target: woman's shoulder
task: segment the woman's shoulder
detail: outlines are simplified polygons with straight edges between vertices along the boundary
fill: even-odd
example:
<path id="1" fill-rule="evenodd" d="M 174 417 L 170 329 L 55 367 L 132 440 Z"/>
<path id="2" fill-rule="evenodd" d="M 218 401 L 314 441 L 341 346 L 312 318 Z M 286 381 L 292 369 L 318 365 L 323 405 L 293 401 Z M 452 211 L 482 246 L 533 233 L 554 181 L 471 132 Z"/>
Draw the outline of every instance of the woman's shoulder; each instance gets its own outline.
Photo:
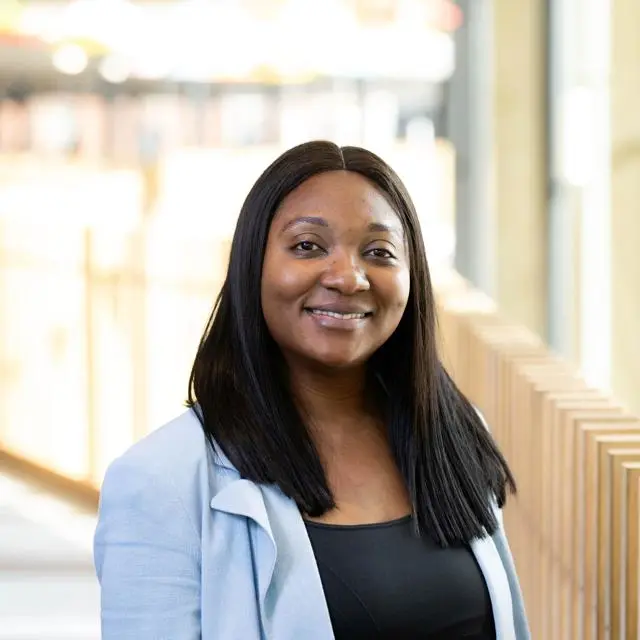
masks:
<path id="1" fill-rule="evenodd" d="M 189 409 L 167 423 L 151 432 L 133 445 L 117 459 L 121 464 L 132 465 L 142 468 L 151 473 L 163 473 L 169 469 L 176 470 L 187 467 L 192 467 L 202 462 L 207 457 L 207 448 L 203 430 L 193 410 Z"/>
<path id="2" fill-rule="evenodd" d="M 112 462 L 106 472 L 101 493 L 110 492 L 117 486 L 122 494 L 134 492 L 150 501 L 156 497 L 164 499 L 174 496 L 182 501 L 192 502 L 188 496 L 200 495 L 204 498 L 209 492 L 218 465 L 211 464 L 211 449 L 208 445 L 198 419 L 193 410 L 189 409 L 177 417 L 140 440 Z"/>

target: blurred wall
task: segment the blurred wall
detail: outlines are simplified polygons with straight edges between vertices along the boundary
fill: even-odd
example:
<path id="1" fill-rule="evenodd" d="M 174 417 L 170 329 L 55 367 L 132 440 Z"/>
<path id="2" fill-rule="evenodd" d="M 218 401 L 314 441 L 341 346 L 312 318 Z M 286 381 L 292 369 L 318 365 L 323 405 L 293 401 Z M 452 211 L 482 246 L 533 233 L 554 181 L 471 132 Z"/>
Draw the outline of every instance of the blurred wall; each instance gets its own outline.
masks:
<path id="1" fill-rule="evenodd" d="M 612 168 L 611 201 L 612 227 L 611 231 L 612 289 L 612 388 L 636 413 L 640 412 L 640 116 L 640 37 L 640 4 L 634 0 L 612 0 L 611 119 L 611 164 Z"/>

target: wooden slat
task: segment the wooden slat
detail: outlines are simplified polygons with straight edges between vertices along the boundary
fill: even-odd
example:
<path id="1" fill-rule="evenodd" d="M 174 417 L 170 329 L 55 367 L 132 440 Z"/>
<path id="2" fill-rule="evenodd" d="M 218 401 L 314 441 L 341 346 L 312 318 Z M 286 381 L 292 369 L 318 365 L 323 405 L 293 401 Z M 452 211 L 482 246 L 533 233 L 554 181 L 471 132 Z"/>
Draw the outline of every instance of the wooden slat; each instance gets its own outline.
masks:
<path id="1" fill-rule="evenodd" d="M 568 540 L 570 557 L 569 594 L 569 602 L 570 608 L 567 615 L 571 621 L 570 626 L 573 630 L 573 637 L 584 638 L 584 623 L 586 606 L 585 591 L 585 573 L 584 560 L 586 544 L 586 523 L 585 500 L 586 472 L 584 462 L 584 430 L 593 424 L 597 425 L 607 420 L 612 424 L 622 425 L 629 422 L 630 418 L 624 410 L 614 406 L 614 410 L 603 417 L 602 412 L 593 413 L 577 411 L 568 416 L 569 430 L 572 434 L 573 442 L 571 458 L 573 497 L 571 504 L 571 512 L 567 526 Z"/>
<path id="2" fill-rule="evenodd" d="M 608 452 L 612 463 L 612 495 L 611 506 L 612 516 L 610 548 L 609 550 L 611 567 L 610 576 L 610 630 L 611 638 L 625 638 L 626 621 L 625 600 L 626 562 L 627 512 L 627 498 L 625 489 L 626 470 L 635 467 L 640 469 L 640 450 L 635 449 L 626 451 L 614 450 Z"/>
<path id="3" fill-rule="evenodd" d="M 637 640 L 640 636 L 640 615 L 639 611 L 640 589 L 640 575 L 639 571 L 640 559 L 640 474 L 636 473 L 628 479 L 628 494 L 627 529 L 628 533 L 627 562 L 626 604 L 627 610 L 627 640 Z"/>
<path id="4" fill-rule="evenodd" d="M 598 640 L 598 549 L 599 501 L 596 497 L 598 493 L 599 455 L 599 447 L 612 448 L 640 448 L 640 422 L 633 420 L 626 420 L 606 422 L 593 422 L 577 420 L 578 436 L 576 446 L 576 456 L 580 459 L 579 466 L 583 469 L 582 495 L 577 496 L 582 505 L 583 520 L 576 522 L 576 528 L 584 528 L 584 542 L 581 550 L 582 554 L 578 561 L 584 595 L 582 610 L 582 622 L 576 621 L 576 625 L 580 632 L 579 637 L 589 640 Z"/>
<path id="5" fill-rule="evenodd" d="M 555 406 L 564 402 L 589 402 L 604 398 L 603 394 L 591 389 L 584 389 L 581 384 L 577 384 L 574 389 L 541 393 L 540 446 L 541 455 L 540 462 L 541 473 L 540 492 L 541 501 L 539 514 L 541 530 L 542 548 L 540 567 L 541 572 L 539 588 L 542 596 L 541 611 L 541 638 L 552 638 L 552 611 L 554 607 L 554 597 L 558 597 L 550 587 L 559 551 L 552 544 L 552 535 L 555 525 L 553 518 L 558 516 L 553 507 L 558 495 L 558 488 L 562 482 L 562 468 L 558 461 L 559 450 L 552 443 L 552 411 Z"/>
<path id="6" fill-rule="evenodd" d="M 619 626 L 616 619 L 616 613 L 619 607 L 620 585 L 614 584 L 618 572 L 615 566 L 615 540 L 620 528 L 619 521 L 620 515 L 620 499 L 615 493 L 615 466 L 625 461 L 632 461 L 640 458 L 640 448 L 621 448 L 611 449 L 600 447 L 599 466 L 599 492 L 600 504 L 598 536 L 598 639 L 613 640 L 620 637 L 615 634 Z"/>
<path id="7" fill-rule="evenodd" d="M 563 433 L 563 442 L 560 457 L 561 463 L 566 471 L 563 487 L 564 502 L 562 508 L 562 516 L 559 529 L 561 546 L 559 552 L 562 559 L 560 611 L 559 618 L 559 637 L 579 637 L 572 627 L 573 619 L 573 595 L 577 590 L 576 585 L 572 580 L 574 571 L 573 562 L 573 537 L 576 513 L 574 508 L 576 504 L 577 496 L 575 481 L 577 473 L 574 465 L 575 459 L 576 437 L 574 425 L 577 419 L 598 421 L 616 419 L 624 416 L 624 410 L 609 400 L 599 401 L 590 406 L 586 401 L 581 408 L 574 404 L 570 409 L 565 402 L 565 409 L 563 413 L 561 429 Z"/>
<path id="8" fill-rule="evenodd" d="M 640 460 L 635 462 L 623 463 L 621 471 L 621 487 L 622 513 L 621 534 L 622 538 L 617 540 L 621 554 L 619 562 L 621 588 L 619 617 L 620 625 L 620 637 L 630 640 L 637 640 L 638 610 L 638 581 L 637 570 L 638 546 L 638 484 L 640 480 Z"/>

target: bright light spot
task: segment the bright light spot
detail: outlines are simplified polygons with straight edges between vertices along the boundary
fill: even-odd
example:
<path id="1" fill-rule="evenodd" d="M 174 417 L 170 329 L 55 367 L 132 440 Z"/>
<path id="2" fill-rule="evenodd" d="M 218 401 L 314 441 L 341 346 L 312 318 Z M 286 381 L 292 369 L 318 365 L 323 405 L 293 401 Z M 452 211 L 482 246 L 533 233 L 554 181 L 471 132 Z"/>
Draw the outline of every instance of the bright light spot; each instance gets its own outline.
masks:
<path id="1" fill-rule="evenodd" d="M 55 51 L 52 57 L 52 61 L 55 68 L 62 73 L 70 75 L 77 75 L 83 72 L 86 68 L 88 64 L 88 57 L 83 48 L 78 45 L 73 44 L 69 44 L 61 47 Z"/>
<path id="2" fill-rule="evenodd" d="M 119 84 L 124 82 L 129 78 L 131 71 L 130 66 L 127 60 L 118 56 L 108 56 L 102 60 L 99 68 L 99 72 L 106 81 L 115 84 Z"/>
<path id="3" fill-rule="evenodd" d="M 596 106 L 594 92 L 589 87 L 575 87 L 568 91 L 562 100 L 563 135 L 562 158 L 562 167 L 565 178 L 570 185 L 578 187 L 585 187 L 591 181 L 594 175 L 598 154 L 595 133 L 597 129 Z"/>

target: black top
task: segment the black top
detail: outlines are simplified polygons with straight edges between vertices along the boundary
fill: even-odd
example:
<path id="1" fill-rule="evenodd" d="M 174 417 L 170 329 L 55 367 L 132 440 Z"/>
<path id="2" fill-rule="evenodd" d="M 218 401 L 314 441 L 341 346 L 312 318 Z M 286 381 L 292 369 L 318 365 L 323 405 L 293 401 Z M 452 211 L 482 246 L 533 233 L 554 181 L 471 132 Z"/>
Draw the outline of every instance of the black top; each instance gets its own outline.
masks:
<path id="1" fill-rule="evenodd" d="M 488 589 L 474 555 L 468 547 L 441 549 L 433 541 L 415 536 L 411 515 L 401 519 L 382 524 L 345 526 L 306 522 L 324 590 L 336 640 L 495 640 L 495 629 Z"/>

